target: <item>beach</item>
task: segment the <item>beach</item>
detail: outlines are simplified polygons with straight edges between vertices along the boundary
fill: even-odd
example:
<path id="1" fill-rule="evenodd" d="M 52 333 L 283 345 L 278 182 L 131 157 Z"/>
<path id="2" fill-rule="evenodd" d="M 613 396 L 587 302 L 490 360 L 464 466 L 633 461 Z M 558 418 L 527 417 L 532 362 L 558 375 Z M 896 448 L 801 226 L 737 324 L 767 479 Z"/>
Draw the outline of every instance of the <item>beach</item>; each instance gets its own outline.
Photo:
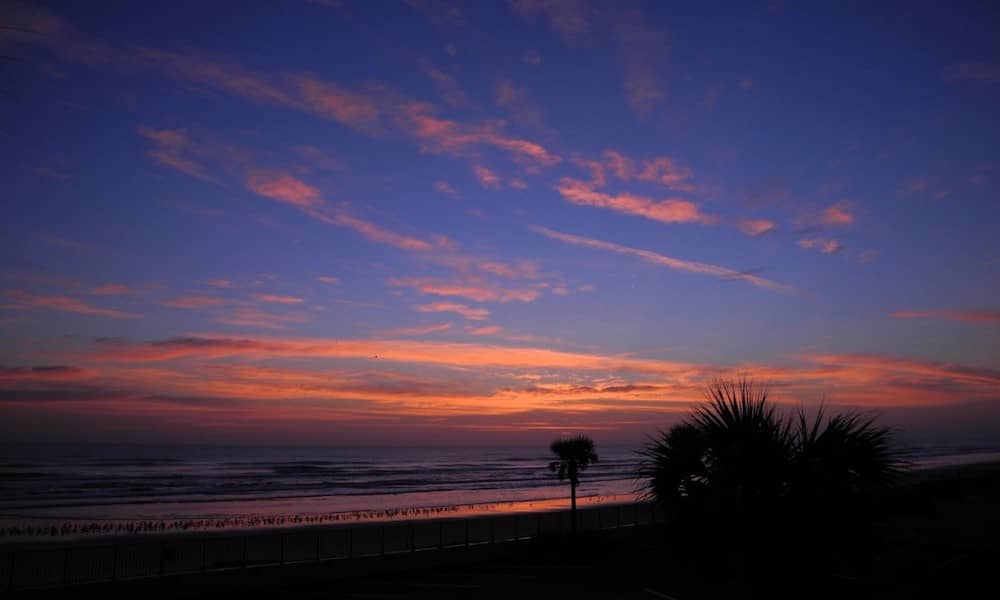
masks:
<path id="1" fill-rule="evenodd" d="M 321 597 L 334 588 L 344 598 L 377 598 L 379 592 L 400 597 L 501 597 L 525 589 L 573 590 L 581 597 L 658 597 L 646 589 L 678 598 L 726 597 L 726 581 L 706 582 L 675 566 L 665 557 L 676 556 L 669 533 L 652 511 L 647 516 L 623 503 L 581 510 L 581 534 L 569 537 L 567 511 L 528 512 L 511 515 L 349 525 L 300 527 L 262 532 L 202 532 L 57 543 L 51 541 L 4 546 L 3 553 L 25 550 L 54 553 L 48 556 L 59 576 L 74 577 L 74 565 L 61 550 L 89 548 L 88 554 L 114 542 L 145 556 L 147 576 L 125 571 L 89 583 L 56 584 L 55 589 L 150 595 L 155 597 L 204 596 L 236 590 L 276 597 Z M 909 473 L 885 501 L 889 509 L 880 521 L 870 562 L 862 573 L 834 569 L 822 574 L 823 582 L 812 597 L 923 597 L 929 593 L 970 589 L 990 572 L 986 565 L 1000 557 L 1000 520 L 994 508 L 1000 500 L 1000 461 L 935 468 Z M 142 569 L 142 559 L 119 562 L 120 568 Z M 776 578 L 794 578 L 794 574 L 776 572 Z M 9 562 L 2 573 L 10 578 Z M 212 567 L 201 573 L 201 563 Z"/>

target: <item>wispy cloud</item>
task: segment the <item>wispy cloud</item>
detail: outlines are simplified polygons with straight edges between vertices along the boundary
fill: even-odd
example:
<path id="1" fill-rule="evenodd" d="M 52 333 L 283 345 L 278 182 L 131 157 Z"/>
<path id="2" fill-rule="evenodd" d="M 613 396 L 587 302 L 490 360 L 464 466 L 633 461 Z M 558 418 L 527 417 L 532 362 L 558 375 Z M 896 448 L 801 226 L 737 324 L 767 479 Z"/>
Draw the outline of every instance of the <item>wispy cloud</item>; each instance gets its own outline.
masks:
<path id="1" fill-rule="evenodd" d="M 990 83 L 1000 83 L 1000 64 L 982 63 L 959 63 L 947 66 L 943 72 L 944 79 L 950 81 L 969 80 Z"/>
<path id="2" fill-rule="evenodd" d="M 447 238 L 439 236 L 431 242 L 397 233 L 343 211 L 330 205 L 321 198 L 318 189 L 288 174 L 256 172 L 250 175 L 247 181 L 247 188 L 262 196 L 295 206 L 311 217 L 328 224 L 350 228 L 374 242 L 390 245 L 409 251 L 427 251 L 454 246 L 453 242 Z"/>
<path id="3" fill-rule="evenodd" d="M 466 105 L 468 101 L 464 92 L 454 77 L 437 68 L 427 67 L 424 72 L 434 83 L 446 104 L 453 107 L 461 107 Z"/>
<path id="4" fill-rule="evenodd" d="M 434 181 L 434 189 L 439 192 L 454 197 L 458 197 L 460 196 L 456 189 L 451 185 L 444 181 Z"/>
<path id="5" fill-rule="evenodd" d="M 119 319 L 140 319 L 143 315 L 112 309 L 98 307 L 81 300 L 65 296 L 38 295 L 22 290 L 10 290 L 5 293 L 7 301 L 3 308 L 14 310 L 47 310 L 97 316 L 101 316 Z"/>
<path id="6" fill-rule="evenodd" d="M 207 168 L 190 156 L 193 146 L 185 130 L 181 129 L 155 129 L 140 125 L 137 130 L 140 136 L 152 142 L 153 146 L 148 152 L 149 157 L 158 163 L 199 179 L 213 183 L 220 184 L 219 180 L 214 176 L 208 173 Z"/>
<path id="7" fill-rule="evenodd" d="M 136 293 L 137 291 L 124 284 L 110 283 L 95 287 L 90 290 L 90 293 L 94 295 L 131 295 Z"/>
<path id="8" fill-rule="evenodd" d="M 715 265 L 680 259 L 660 254 L 647 250 L 634 248 L 600 240 L 560 232 L 539 226 L 531 226 L 532 230 L 554 240 L 573 245 L 592 248 L 616 253 L 634 256 L 652 264 L 686 272 L 711 276 L 728 280 L 738 280 L 745 281 L 755 286 L 778 291 L 792 291 L 793 287 L 769 280 L 753 274 Z"/>
<path id="9" fill-rule="evenodd" d="M 299 325 L 309 322 L 308 314 L 302 313 L 295 313 L 277 314 L 246 307 L 239 307 L 215 317 L 215 322 L 224 324 L 265 329 L 276 331 L 283 331 L 289 329 L 291 325 Z"/>
<path id="10" fill-rule="evenodd" d="M 279 304 L 300 304 L 304 302 L 304 299 L 299 297 L 293 296 L 269 294 L 253 294 L 252 297 L 261 302 Z"/>
<path id="11" fill-rule="evenodd" d="M 287 203 L 302 209 L 313 209 L 323 205 L 319 190 L 288 174 L 274 173 L 263 173 L 259 172 L 251 174 L 246 183 L 248 188 L 259 195 Z"/>
<path id="12" fill-rule="evenodd" d="M 473 171 L 477 179 L 482 187 L 495 190 L 503 187 L 499 176 L 487 167 L 477 165 L 473 167 Z"/>
<path id="13" fill-rule="evenodd" d="M 1000 311 L 983 309 L 976 310 L 940 310 L 918 311 L 900 311 L 889 313 L 893 318 L 902 319 L 936 319 L 953 320 L 971 323 L 1000 324 Z"/>
<path id="14" fill-rule="evenodd" d="M 739 230 L 747 235 L 754 237 L 766 234 L 776 229 L 777 225 L 772 221 L 765 219 L 742 219 L 735 222 L 736 226 Z"/>
<path id="15" fill-rule="evenodd" d="M 439 302 L 416 306 L 417 311 L 428 313 L 445 312 L 451 312 L 459 314 L 468 320 L 485 320 L 490 314 L 490 310 L 483 308 L 474 308 L 463 304 L 444 302 Z"/>
<path id="16" fill-rule="evenodd" d="M 377 335 L 381 337 L 408 336 L 419 336 L 442 332 L 449 330 L 453 327 L 453 323 L 445 323 L 424 325 L 391 329 L 379 331 Z"/>
<path id="17" fill-rule="evenodd" d="M 540 297 L 540 292 L 536 289 L 531 288 L 515 289 L 503 287 L 482 279 L 457 280 L 411 277 L 390 278 L 389 283 L 394 286 L 411 287 L 424 294 L 461 297 L 480 302 L 492 301 L 503 302 L 519 301 L 524 302 L 530 302 Z"/>
<path id="18" fill-rule="evenodd" d="M 225 298 L 214 296 L 183 296 L 161 302 L 162 306 L 181 309 L 200 309 L 224 306 L 234 303 L 233 301 Z"/>
<path id="19" fill-rule="evenodd" d="M 553 30 L 569 45 L 575 45 L 588 35 L 591 30 L 589 5 L 585 0 L 510 0 L 509 4 L 514 13 L 531 23 L 540 17 L 545 19 Z"/>
<path id="20" fill-rule="evenodd" d="M 817 237 L 815 238 L 804 238 L 797 241 L 797 243 L 801 248 L 808 249 L 815 249 L 825 254 L 835 254 L 840 252 L 844 249 L 844 245 L 840 242 L 836 240 L 828 238 Z"/>
<path id="21" fill-rule="evenodd" d="M 232 280 L 224 279 L 211 279 L 206 282 L 207 285 L 223 289 L 231 288 L 233 284 Z"/>
<path id="22" fill-rule="evenodd" d="M 572 203 L 607 209 L 664 223 L 694 223 L 711 224 L 717 222 L 717 217 L 701 213 L 698 205 L 690 201 L 681 199 L 669 199 L 657 201 L 643 196 L 628 194 L 608 194 L 595 189 L 591 183 L 571 178 L 563 177 L 555 188 L 562 197 Z"/>
<path id="23" fill-rule="evenodd" d="M 469 327 L 465 329 L 467 334 L 480 336 L 492 336 L 500 334 L 503 330 L 501 326 Z"/>
<path id="24" fill-rule="evenodd" d="M 335 284 L 339 283 L 339 278 L 331 276 L 318 276 L 315 280 L 328 284 Z"/>

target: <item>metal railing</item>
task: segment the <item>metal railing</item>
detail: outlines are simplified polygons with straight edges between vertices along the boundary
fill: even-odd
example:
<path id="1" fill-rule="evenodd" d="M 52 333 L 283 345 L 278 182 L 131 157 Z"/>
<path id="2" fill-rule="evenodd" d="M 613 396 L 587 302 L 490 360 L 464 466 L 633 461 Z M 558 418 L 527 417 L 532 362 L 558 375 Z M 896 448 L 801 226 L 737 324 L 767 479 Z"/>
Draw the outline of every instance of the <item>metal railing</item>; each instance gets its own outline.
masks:
<path id="1" fill-rule="evenodd" d="M 147 578 L 288 564 L 299 564 L 512 542 L 532 539 L 542 534 L 567 532 L 571 530 L 570 510 L 507 514 L 420 520 L 380 522 L 253 531 L 149 535 L 101 540 L 79 540 L 72 542 L 36 542 L 0 548 L 0 590 L 7 591 Z M 662 522 L 662 516 L 652 503 L 630 503 L 578 509 L 578 529 L 582 531 L 610 530 Z"/>

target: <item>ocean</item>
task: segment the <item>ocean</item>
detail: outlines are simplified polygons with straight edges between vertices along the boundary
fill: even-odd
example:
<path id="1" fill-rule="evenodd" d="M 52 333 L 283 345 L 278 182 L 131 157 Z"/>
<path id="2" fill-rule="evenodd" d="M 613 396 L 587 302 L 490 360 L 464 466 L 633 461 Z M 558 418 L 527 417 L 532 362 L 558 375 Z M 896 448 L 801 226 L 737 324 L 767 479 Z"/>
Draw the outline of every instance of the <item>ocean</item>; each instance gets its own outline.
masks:
<path id="1" fill-rule="evenodd" d="M 547 468 L 551 458 L 546 448 L 344 448 L 88 445 L 25 445 L 3 447 L 0 459 L 0 539 L 38 535 L 84 535 L 204 529 L 243 528 L 428 517 L 563 508 L 569 505 L 569 488 Z M 581 505 L 635 500 L 636 496 L 635 468 L 638 460 L 633 447 L 600 448 L 600 461 L 582 474 L 578 494 Z M 999 459 L 1000 447 L 939 446 L 909 448 L 907 454 L 915 469 Z"/>

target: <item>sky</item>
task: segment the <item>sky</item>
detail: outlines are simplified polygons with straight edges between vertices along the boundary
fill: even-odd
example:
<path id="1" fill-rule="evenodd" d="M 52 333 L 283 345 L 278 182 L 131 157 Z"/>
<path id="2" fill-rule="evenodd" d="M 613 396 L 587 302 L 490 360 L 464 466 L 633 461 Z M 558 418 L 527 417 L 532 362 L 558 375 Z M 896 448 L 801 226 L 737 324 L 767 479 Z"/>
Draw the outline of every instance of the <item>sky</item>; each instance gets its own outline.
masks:
<path id="1" fill-rule="evenodd" d="M 789 407 L 858 409 L 877 416 L 913 443 L 983 443 L 1000 438 L 1000 20 L 992 3 L 690 3 L 517 0 L 506 2 L 291 0 L 287 2 L 5 3 L 0 10 L 0 124 L 2 220 L 0 264 L 0 442 L 61 442 L 384 445 L 540 444 L 565 433 L 586 433 L 601 443 L 633 444 L 684 417 L 713 377 L 744 374 L 768 385 L 774 399 Z"/>

